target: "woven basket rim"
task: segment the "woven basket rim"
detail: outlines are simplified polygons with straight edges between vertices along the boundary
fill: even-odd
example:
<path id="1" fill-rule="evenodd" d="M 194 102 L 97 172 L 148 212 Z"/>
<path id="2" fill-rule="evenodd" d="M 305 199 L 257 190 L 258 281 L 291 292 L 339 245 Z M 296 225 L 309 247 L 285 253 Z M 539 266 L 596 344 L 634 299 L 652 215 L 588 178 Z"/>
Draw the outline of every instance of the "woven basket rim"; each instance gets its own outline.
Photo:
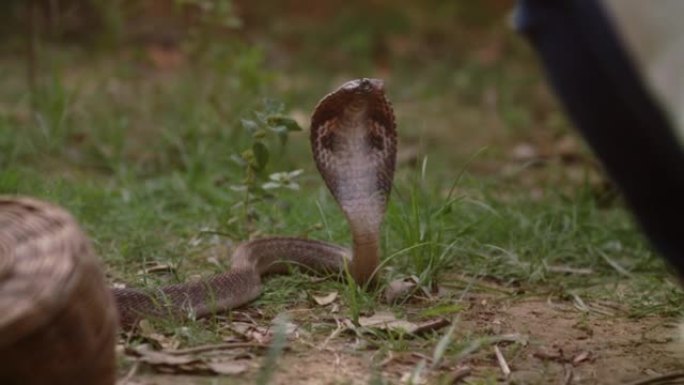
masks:
<path id="1" fill-rule="evenodd" d="M 72 254 L 58 261 L 53 261 L 52 265 L 60 265 L 55 274 L 40 282 L 30 282 L 32 286 L 39 285 L 31 297 L 17 295 L 11 290 L 10 281 L 16 279 L 31 280 L 30 273 L 19 276 L 15 268 L 18 263 L 16 253 L 17 247 L 29 247 L 20 245 L 7 234 L 0 234 L 0 244 L 5 244 L 5 248 L 0 248 L 0 265 L 4 270 L 0 271 L 0 346 L 7 346 L 40 328 L 47 324 L 68 305 L 76 286 L 81 279 L 86 266 L 80 266 L 89 263 L 87 256 Z M 62 221 L 64 226 L 76 231 L 76 242 L 87 242 L 86 248 L 90 249 L 89 243 L 70 214 L 60 207 L 31 198 L 6 196 L 0 196 L 0 211 L 2 211 L 2 205 L 10 203 L 41 207 L 49 210 L 51 216 Z M 46 265 L 40 265 L 44 270 Z M 28 264 L 29 268 L 35 267 Z"/>

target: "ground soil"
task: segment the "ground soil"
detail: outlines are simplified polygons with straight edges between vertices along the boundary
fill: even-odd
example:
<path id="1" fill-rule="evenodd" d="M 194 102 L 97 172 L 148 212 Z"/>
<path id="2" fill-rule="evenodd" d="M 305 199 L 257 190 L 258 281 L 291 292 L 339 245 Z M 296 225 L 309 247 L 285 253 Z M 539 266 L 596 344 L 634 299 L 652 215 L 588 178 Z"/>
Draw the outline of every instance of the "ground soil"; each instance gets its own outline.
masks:
<path id="1" fill-rule="evenodd" d="M 471 307 L 460 315 L 455 334 L 454 343 L 469 335 L 516 335 L 519 343 L 500 341 L 498 345 L 511 371 L 510 376 L 505 377 L 495 356 L 493 343 L 486 343 L 461 358 L 449 357 L 437 369 L 426 369 L 420 383 L 457 383 L 469 384 L 492 383 L 537 384 L 620 384 L 651 376 L 684 369 L 684 353 L 678 349 L 678 332 L 676 320 L 656 317 L 633 319 L 611 315 L 581 312 L 569 303 L 554 303 L 542 298 L 531 298 L 513 301 L 497 301 L 475 296 L 469 299 Z M 341 334 L 321 349 L 322 342 L 328 336 L 312 337 L 316 342 L 293 341 L 279 360 L 272 384 L 368 384 L 375 368 L 390 383 L 403 383 L 422 359 L 429 359 L 437 339 L 429 340 L 430 346 L 414 351 L 410 349 L 388 354 L 369 347 L 359 348 L 353 335 Z M 194 384 L 234 384 L 253 383 L 261 359 L 255 355 L 250 371 L 236 376 L 197 376 L 156 374 L 143 368 L 126 383 L 151 385 Z M 457 382 L 450 381 L 449 376 L 465 369 L 470 369 L 470 374 Z"/>

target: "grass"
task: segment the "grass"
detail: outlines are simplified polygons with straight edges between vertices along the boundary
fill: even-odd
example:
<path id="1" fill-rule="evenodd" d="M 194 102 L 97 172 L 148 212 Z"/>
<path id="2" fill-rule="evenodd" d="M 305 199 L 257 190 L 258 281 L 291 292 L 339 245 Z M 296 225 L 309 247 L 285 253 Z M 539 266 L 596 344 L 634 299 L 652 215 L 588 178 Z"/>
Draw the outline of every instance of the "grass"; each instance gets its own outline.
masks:
<path id="1" fill-rule="evenodd" d="M 305 111 L 333 85 L 314 79 L 306 91 L 281 87 L 279 78 L 262 67 L 255 52 L 245 49 L 243 65 L 223 69 L 222 74 L 187 71 L 165 76 L 131 64 L 84 66 L 81 58 L 52 52 L 61 61 L 44 80 L 32 106 L 24 87 L 4 87 L 0 123 L 0 193 L 34 196 L 61 204 L 73 213 L 91 236 L 111 278 L 144 287 L 222 271 L 230 265 L 225 256 L 228 247 L 256 235 L 301 235 L 345 244 L 350 242 L 344 220 L 312 166 L 305 132 L 288 132 L 285 145 L 273 133 L 245 130 L 245 121 L 259 120 L 256 112 L 270 111 L 272 98 L 289 102 L 278 114 Z M 426 84 L 413 85 L 412 77 L 397 75 L 389 85 L 390 98 L 395 98 L 403 144 L 420 143 L 416 163 L 400 163 L 383 231 L 384 279 L 414 276 L 429 291 L 439 286 L 452 287 L 452 293 L 426 308 L 406 301 L 390 309 L 418 320 L 438 316 L 457 317 L 467 306 L 463 296 L 496 286 L 508 298 L 527 295 L 547 295 L 559 300 L 610 301 L 627 305 L 630 317 L 681 314 L 684 295 L 668 278 L 665 267 L 645 242 L 619 200 L 605 207 L 589 183 L 578 183 L 559 189 L 540 176 L 541 196 L 533 199 L 524 185 L 493 173 L 478 172 L 478 164 L 507 162 L 500 149 L 462 148 L 453 153 L 449 147 L 463 130 L 447 130 L 454 121 L 467 128 L 488 127 L 507 141 L 517 141 L 516 126 L 527 126 L 532 118 L 527 111 L 537 106 L 519 106 L 512 96 L 526 91 L 528 84 L 507 83 L 513 76 L 501 67 L 483 71 L 464 64 L 445 87 L 437 85 L 445 72 L 440 68 L 425 72 Z M 271 278 L 254 306 L 267 321 L 287 310 L 311 304 L 306 290 L 342 293 L 342 313 L 355 320 L 379 307 L 382 287 L 365 293 L 347 282 L 328 281 L 312 284 L 307 276 L 296 274 Z M 465 356 L 484 336 L 459 336 L 459 343 L 444 347 L 454 336 L 436 333 L 417 341 L 380 333 L 363 339 L 385 352 L 420 349 L 439 358 Z M 225 338 L 221 324 L 182 322 L 156 326 L 191 346 Z M 502 88 L 501 121 L 474 120 L 482 87 Z M 272 173 L 305 170 L 296 180 L 301 190 L 282 188 L 266 191 L 260 188 Z M 429 117 L 417 112 L 450 97 L 464 101 L 453 116 Z M 268 352 L 258 381 L 267 384 L 281 345 Z M 172 275 L 139 274 L 149 261 L 174 266 Z M 0 82 L 10 85 L 20 67 L 16 64 L 0 73 Z M 555 117 L 544 117 L 540 124 L 551 130 L 568 129 Z M 589 276 L 555 273 L 557 266 L 593 271 Z M 267 148 L 269 161 L 260 161 L 256 141 Z M 434 137 L 448 136 L 442 144 Z M 415 127 L 427 128 L 419 135 Z"/>

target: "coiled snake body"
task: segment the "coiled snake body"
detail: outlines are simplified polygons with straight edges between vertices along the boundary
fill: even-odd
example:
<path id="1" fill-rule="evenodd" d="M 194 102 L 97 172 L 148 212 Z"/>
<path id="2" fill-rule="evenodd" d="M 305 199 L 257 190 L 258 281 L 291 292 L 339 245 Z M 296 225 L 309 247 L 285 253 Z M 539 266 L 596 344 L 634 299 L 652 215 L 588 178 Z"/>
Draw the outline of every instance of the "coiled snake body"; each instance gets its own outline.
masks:
<path id="1" fill-rule="evenodd" d="M 0 384 L 112 384 L 115 380 L 114 346 L 118 319 L 122 327 L 132 327 L 140 318 L 175 316 L 203 317 L 245 304 L 260 295 L 261 275 L 287 271 L 290 262 L 314 271 L 341 272 L 347 264 L 353 278 L 362 285 L 372 280 L 379 262 L 379 231 L 391 188 L 396 159 L 396 137 L 394 115 L 384 93 L 382 80 L 360 79 L 346 83 L 320 101 L 311 118 L 311 144 L 317 168 L 348 220 L 353 242 L 352 251 L 334 244 L 301 238 L 277 237 L 258 239 L 241 244 L 234 252 L 230 271 L 197 282 L 172 285 L 149 291 L 137 289 L 108 289 L 89 242 L 70 215 L 59 207 L 30 198 L 0 197 Z"/>

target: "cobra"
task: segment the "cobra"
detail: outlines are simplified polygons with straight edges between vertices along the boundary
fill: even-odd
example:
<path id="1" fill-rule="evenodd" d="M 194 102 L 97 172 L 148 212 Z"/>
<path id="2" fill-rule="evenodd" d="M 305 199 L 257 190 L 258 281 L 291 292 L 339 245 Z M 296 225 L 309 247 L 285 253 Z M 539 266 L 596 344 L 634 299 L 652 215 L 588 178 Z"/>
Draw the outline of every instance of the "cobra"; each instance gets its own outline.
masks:
<path id="1" fill-rule="evenodd" d="M 128 329 L 145 317 L 205 317 L 244 305 L 260 295 L 262 276 L 287 272 L 292 264 L 317 272 L 343 272 L 346 268 L 358 285 L 366 285 L 374 279 L 379 263 L 380 252 L 379 233 L 391 190 L 395 166 L 397 139 L 393 110 L 385 95 L 382 80 L 365 78 L 347 82 L 321 100 L 312 113 L 310 139 L 314 160 L 325 183 L 345 215 L 352 238 L 351 249 L 336 244 L 296 237 L 268 237 L 242 243 L 234 250 L 229 271 L 199 281 L 166 286 L 153 289 L 119 288 L 109 289 L 89 241 L 70 214 L 56 205 L 25 197 L 0 197 L 0 341 L 0 384 L 113 384 L 116 376 L 114 347 L 118 325 Z"/>

